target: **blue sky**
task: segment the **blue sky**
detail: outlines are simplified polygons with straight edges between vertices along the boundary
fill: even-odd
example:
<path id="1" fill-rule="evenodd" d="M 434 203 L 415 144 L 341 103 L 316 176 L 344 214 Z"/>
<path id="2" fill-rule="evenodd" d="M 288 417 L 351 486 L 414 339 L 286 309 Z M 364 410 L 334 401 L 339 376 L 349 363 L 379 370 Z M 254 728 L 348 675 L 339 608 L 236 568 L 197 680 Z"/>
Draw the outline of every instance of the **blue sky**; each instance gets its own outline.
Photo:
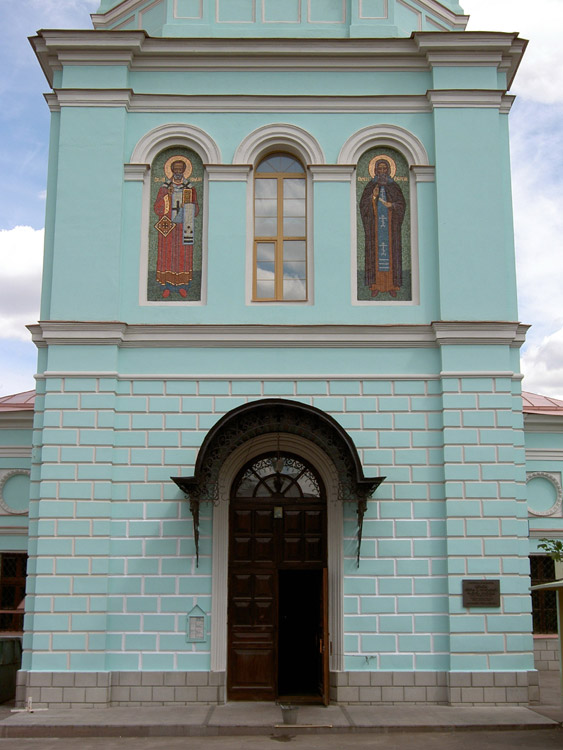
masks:
<path id="1" fill-rule="evenodd" d="M 511 140 L 516 242 L 519 285 L 519 315 L 522 322 L 532 325 L 522 356 L 525 389 L 563 399 L 563 49 L 559 36 L 563 23 L 563 0 L 534 0 L 532 13 L 528 0 L 460 0 L 464 9 L 471 17 L 469 30 L 517 31 L 531 41 L 512 91 L 519 96 L 511 114 Z M 91 28 L 90 14 L 98 9 L 99 0 L 0 0 L 0 117 L 0 320 L 0 396 L 33 388 L 37 354 L 25 325 L 38 320 L 39 294 L 49 130 L 49 112 L 42 95 L 49 89 L 27 39 L 41 28 Z"/>

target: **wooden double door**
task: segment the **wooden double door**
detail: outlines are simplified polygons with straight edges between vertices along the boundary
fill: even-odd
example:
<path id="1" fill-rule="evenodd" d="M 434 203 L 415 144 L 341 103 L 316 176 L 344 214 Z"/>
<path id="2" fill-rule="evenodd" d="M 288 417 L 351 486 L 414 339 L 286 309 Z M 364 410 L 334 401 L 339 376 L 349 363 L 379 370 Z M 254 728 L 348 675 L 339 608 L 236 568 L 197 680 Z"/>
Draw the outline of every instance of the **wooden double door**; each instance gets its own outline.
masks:
<path id="1" fill-rule="evenodd" d="M 239 476 L 233 487 L 230 507 L 227 693 L 230 700 L 261 700 L 290 699 L 294 702 L 328 702 L 328 615 L 326 553 L 326 501 L 320 479 L 302 460 L 292 456 L 265 456 L 250 463 Z"/>

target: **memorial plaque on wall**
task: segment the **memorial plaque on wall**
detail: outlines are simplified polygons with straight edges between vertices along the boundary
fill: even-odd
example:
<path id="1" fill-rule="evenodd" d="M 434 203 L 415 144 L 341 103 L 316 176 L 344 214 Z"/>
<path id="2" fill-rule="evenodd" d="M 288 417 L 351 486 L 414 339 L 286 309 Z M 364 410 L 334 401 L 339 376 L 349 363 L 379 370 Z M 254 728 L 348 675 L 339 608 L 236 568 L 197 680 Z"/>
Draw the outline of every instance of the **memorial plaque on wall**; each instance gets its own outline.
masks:
<path id="1" fill-rule="evenodd" d="M 462 580 L 462 587 L 463 607 L 467 608 L 474 607 L 500 607 L 500 580 Z"/>

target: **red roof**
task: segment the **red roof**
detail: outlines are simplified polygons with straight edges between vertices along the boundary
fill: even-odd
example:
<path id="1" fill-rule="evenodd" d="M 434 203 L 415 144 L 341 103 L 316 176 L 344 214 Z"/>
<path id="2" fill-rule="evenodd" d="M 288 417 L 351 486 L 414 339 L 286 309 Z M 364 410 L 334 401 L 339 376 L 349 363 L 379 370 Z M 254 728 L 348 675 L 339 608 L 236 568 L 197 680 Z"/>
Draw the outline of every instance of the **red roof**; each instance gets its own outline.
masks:
<path id="1" fill-rule="evenodd" d="M 34 409 L 35 395 L 35 390 L 32 390 L 24 392 L 6 396 L 0 398 L 0 412 L 25 411 L 23 410 L 31 411 Z"/>
<path id="2" fill-rule="evenodd" d="M 523 404 L 523 412 L 529 414 L 563 415 L 563 401 L 548 397 L 524 391 L 522 392 Z"/>

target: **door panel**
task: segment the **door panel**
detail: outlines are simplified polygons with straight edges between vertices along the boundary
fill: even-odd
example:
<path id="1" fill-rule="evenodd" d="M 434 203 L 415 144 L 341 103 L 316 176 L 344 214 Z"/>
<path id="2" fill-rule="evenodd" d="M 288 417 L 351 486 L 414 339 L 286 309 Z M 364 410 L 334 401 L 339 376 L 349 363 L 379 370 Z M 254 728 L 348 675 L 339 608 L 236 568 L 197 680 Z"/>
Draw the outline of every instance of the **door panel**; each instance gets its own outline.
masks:
<path id="1" fill-rule="evenodd" d="M 291 458 L 287 463 L 296 478 L 289 480 L 278 472 L 268 476 L 273 461 L 267 458 L 252 461 L 243 480 L 233 486 L 240 486 L 242 496 L 232 496 L 230 508 L 227 694 L 230 700 L 272 700 L 289 690 L 308 699 L 322 700 L 325 689 L 324 658 L 319 648 L 320 641 L 327 642 L 319 634 L 319 600 L 323 608 L 322 570 L 326 565 L 326 501 L 321 490 L 318 497 L 305 497 L 297 482 L 301 470 Z M 307 474 L 307 492 L 315 486 Z"/>

